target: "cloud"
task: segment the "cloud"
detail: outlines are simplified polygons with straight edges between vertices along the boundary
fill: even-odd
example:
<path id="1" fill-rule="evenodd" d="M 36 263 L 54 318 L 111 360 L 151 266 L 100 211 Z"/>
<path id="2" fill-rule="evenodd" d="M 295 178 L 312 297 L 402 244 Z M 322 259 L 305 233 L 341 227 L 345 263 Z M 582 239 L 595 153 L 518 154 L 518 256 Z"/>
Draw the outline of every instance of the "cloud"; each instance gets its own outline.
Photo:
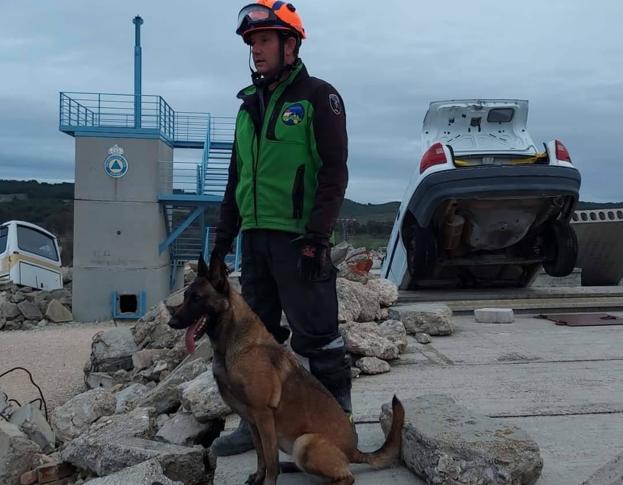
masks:
<path id="1" fill-rule="evenodd" d="M 363 202 L 380 202 L 399 198 L 420 158 L 420 127 L 429 102 L 440 99 L 506 97 L 530 99 L 529 129 L 537 144 L 557 137 L 564 141 L 583 175 L 582 198 L 594 200 L 623 200 L 618 181 L 622 175 L 618 119 L 623 106 L 623 48 L 618 33 L 623 4 L 615 0 L 604 0 L 597 5 L 581 0 L 526 1 L 520 4 L 487 0 L 428 3 L 409 0 L 388 0 L 376 6 L 350 0 L 299 0 L 295 2 L 310 34 L 301 53 L 312 75 L 327 79 L 341 91 L 347 109 L 350 145 L 350 184 L 347 196 Z M 58 131 L 58 91 L 133 92 L 133 17 L 139 12 L 143 17 L 143 93 L 162 95 L 174 109 L 234 116 L 239 105 L 235 93 L 249 82 L 248 49 L 233 32 L 237 10 L 245 3 L 186 0 L 182 7 L 164 0 L 107 1 L 95 3 L 76 0 L 23 0 L 4 7 L 0 27 L 0 178 L 72 179 L 73 173 L 73 141 Z M 193 156 L 179 152 L 181 159 Z"/>

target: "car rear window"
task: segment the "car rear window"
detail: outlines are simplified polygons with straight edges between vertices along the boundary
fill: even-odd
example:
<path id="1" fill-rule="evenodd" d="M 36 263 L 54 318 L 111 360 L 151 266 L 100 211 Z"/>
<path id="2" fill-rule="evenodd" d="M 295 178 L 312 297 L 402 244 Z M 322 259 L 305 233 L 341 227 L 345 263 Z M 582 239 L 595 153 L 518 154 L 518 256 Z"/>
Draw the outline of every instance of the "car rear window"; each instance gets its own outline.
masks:
<path id="1" fill-rule="evenodd" d="M 512 121 L 514 114 L 515 109 L 511 108 L 498 108 L 492 109 L 488 112 L 487 122 L 492 123 L 504 123 Z"/>
<path id="2" fill-rule="evenodd" d="M 8 232 L 8 227 L 0 227 L 0 254 L 4 252 L 5 251 L 7 246 Z"/>
<path id="3" fill-rule="evenodd" d="M 47 235 L 43 233 L 28 227 L 18 225 L 17 227 L 18 245 L 19 249 L 56 261 L 59 260 L 55 245 L 54 240 Z"/>

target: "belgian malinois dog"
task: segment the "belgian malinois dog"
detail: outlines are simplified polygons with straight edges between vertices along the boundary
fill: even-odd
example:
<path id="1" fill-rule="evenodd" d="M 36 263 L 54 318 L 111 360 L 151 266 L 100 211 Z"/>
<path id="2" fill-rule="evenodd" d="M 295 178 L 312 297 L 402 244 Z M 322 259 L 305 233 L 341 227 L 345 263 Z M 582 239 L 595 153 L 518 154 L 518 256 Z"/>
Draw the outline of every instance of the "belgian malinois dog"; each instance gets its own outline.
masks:
<path id="1" fill-rule="evenodd" d="M 258 458 L 257 470 L 246 482 L 253 485 L 275 485 L 280 469 L 278 448 L 293 457 L 296 467 L 304 472 L 329 479 L 333 484 L 350 485 L 354 480 L 349 463 L 366 463 L 378 468 L 387 466 L 400 455 L 404 409 L 399 400 L 393 396 L 393 419 L 390 432 L 383 446 L 374 453 L 363 453 L 357 449 L 357 438 L 350 420 L 332 395 L 301 365 L 292 353 L 277 343 L 239 293 L 229 287 L 226 267 L 220 259 L 212 258 L 209 269 L 200 256 L 197 276 L 185 292 L 183 305 L 176 311 L 168 325 L 177 329 L 187 328 L 186 343 L 192 352 L 194 342 L 204 334 L 208 335 L 214 350 L 213 372 L 223 399 L 234 411 L 249 422 Z"/>

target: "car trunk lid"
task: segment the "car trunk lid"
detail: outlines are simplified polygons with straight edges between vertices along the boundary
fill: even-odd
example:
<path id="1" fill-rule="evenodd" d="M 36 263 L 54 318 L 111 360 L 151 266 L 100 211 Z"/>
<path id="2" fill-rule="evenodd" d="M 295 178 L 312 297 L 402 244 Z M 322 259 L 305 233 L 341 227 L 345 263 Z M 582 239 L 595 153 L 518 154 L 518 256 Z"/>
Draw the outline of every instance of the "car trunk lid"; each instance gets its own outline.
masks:
<path id="1" fill-rule="evenodd" d="M 470 100 L 460 100 L 440 101 L 431 103 L 423 123 L 422 138 L 424 149 L 437 141 L 451 146 L 456 157 L 468 158 L 490 155 L 509 155 L 509 159 L 532 157 L 537 155 L 536 147 L 526 128 L 528 109 L 528 100 L 481 100 L 474 99 Z M 492 157 L 480 157 L 488 160 Z M 478 166 L 483 163 L 473 163 Z"/>

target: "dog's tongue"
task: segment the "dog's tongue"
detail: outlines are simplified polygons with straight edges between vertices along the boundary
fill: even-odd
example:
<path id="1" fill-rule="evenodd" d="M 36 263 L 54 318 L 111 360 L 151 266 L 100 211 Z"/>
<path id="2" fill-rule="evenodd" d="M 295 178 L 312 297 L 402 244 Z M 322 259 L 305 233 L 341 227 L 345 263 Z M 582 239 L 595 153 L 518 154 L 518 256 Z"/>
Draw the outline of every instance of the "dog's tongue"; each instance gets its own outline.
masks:
<path id="1" fill-rule="evenodd" d="M 195 351 L 196 347 L 195 341 L 195 337 L 197 330 L 203 322 L 203 318 L 200 318 L 186 330 L 185 341 L 186 347 L 189 353 L 193 353 Z"/>

